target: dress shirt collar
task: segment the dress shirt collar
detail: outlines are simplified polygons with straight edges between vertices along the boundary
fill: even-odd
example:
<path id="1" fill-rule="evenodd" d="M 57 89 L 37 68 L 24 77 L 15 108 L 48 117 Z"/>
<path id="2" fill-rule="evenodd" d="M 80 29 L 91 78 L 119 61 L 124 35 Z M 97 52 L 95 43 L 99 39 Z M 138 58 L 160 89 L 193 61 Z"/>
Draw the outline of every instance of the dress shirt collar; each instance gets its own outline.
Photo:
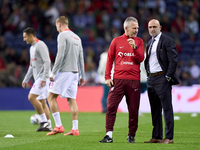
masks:
<path id="1" fill-rule="evenodd" d="M 161 36 L 162 32 L 161 32 L 154 38 L 156 41 L 160 41 L 159 40 Z"/>

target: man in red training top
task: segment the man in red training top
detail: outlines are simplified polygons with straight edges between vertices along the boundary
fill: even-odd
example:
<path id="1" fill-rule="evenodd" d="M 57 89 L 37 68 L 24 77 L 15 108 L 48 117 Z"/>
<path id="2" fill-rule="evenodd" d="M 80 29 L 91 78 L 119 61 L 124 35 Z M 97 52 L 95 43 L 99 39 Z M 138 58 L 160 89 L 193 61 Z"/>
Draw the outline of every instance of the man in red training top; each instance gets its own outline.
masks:
<path id="1" fill-rule="evenodd" d="M 139 27 L 137 19 L 133 17 L 128 17 L 124 23 L 124 27 L 125 33 L 121 36 L 114 38 L 111 43 L 108 53 L 105 74 L 105 84 L 111 88 L 108 97 L 107 102 L 106 125 L 106 135 L 99 143 L 112 143 L 113 141 L 112 134 L 117 112 L 118 106 L 122 99 L 125 94 L 129 113 L 129 131 L 127 141 L 129 143 L 136 143 L 134 138 L 138 127 L 138 114 L 140 99 L 140 64 L 144 59 L 144 48 L 143 39 L 136 37 L 138 33 L 138 29 Z M 112 81 L 111 77 L 111 70 L 114 62 L 114 76 Z"/>

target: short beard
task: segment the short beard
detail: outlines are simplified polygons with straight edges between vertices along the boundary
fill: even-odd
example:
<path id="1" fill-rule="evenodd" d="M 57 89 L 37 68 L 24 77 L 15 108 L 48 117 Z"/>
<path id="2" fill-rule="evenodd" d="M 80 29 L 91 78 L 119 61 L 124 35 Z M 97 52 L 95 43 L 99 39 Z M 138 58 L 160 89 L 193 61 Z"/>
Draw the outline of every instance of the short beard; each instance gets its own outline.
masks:
<path id="1" fill-rule="evenodd" d="M 158 34 L 155 32 L 150 34 L 152 37 L 156 37 Z"/>

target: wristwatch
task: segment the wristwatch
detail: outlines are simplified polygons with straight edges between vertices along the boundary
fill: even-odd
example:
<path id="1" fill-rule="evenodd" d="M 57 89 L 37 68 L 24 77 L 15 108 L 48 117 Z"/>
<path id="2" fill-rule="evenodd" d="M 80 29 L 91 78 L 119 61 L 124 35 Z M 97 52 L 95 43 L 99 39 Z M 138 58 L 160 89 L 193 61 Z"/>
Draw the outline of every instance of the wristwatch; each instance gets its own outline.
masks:
<path id="1" fill-rule="evenodd" d="M 171 77 L 170 77 L 166 75 L 167 76 L 165 76 L 168 82 L 171 80 Z"/>

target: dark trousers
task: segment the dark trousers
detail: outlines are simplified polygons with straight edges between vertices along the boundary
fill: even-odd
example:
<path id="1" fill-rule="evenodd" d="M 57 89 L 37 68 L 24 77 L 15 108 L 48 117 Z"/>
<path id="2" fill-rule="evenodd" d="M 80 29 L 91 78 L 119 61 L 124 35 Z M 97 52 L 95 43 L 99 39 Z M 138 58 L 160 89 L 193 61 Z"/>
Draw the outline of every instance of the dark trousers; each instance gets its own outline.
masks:
<path id="1" fill-rule="evenodd" d="M 107 99 L 109 91 L 110 88 L 105 84 L 102 84 L 104 90 L 102 100 L 102 106 L 103 110 L 101 111 L 106 112 L 107 112 Z"/>
<path id="2" fill-rule="evenodd" d="M 134 137 L 138 127 L 138 112 L 140 100 L 140 81 L 138 80 L 130 80 L 118 79 L 114 79 L 114 87 L 111 88 L 108 96 L 107 103 L 106 125 L 106 132 L 111 131 L 113 131 L 114 123 L 115 123 L 116 115 L 119 104 L 121 101 L 124 95 L 126 96 L 126 100 L 128 108 L 129 114 L 129 134 L 127 135 Z"/>
<path id="3" fill-rule="evenodd" d="M 153 126 L 152 138 L 157 139 L 163 139 L 163 134 L 162 115 L 162 109 L 164 113 L 165 127 L 165 138 L 172 139 L 173 139 L 174 131 L 174 120 L 172 102 L 172 96 L 171 91 L 172 89 L 170 84 L 166 79 L 164 74 L 154 77 L 149 76 L 147 82 L 147 87 L 148 93 L 151 109 L 152 122 Z"/>

